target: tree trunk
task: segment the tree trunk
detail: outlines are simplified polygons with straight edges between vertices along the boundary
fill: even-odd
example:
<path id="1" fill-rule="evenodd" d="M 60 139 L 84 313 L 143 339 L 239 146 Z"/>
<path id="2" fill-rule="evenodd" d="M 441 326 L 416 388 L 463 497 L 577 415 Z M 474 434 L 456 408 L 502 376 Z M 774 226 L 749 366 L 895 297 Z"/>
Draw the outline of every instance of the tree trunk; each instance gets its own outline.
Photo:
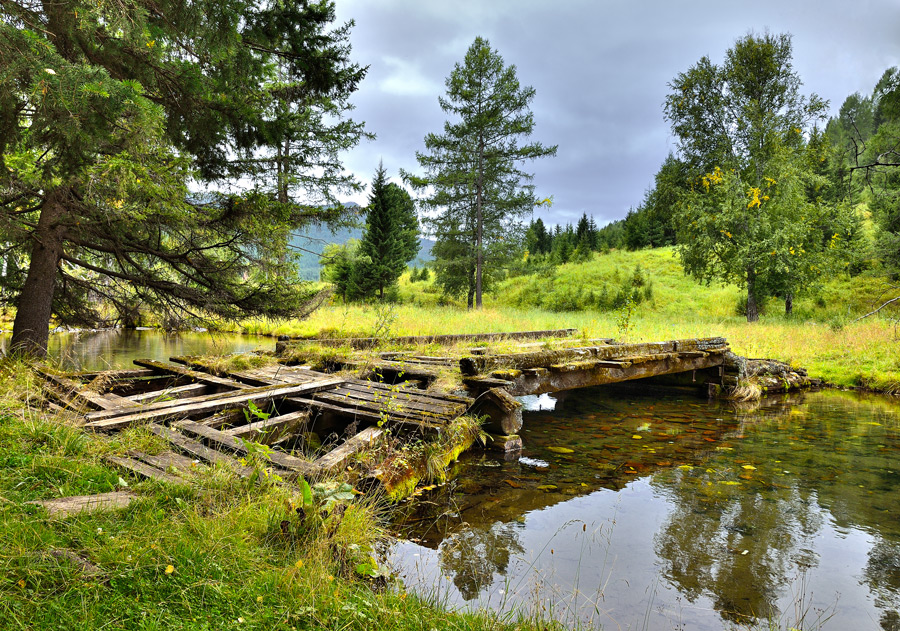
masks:
<path id="1" fill-rule="evenodd" d="M 752 268 L 748 268 L 747 273 L 747 301 L 746 314 L 748 322 L 756 322 L 759 318 L 758 307 L 755 292 L 755 272 Z"/>
<path id="2" fill-rule="evenodd" d="M 483 255 L 483 200 L 484 142 L 483 138 L 479 138 L 479 154 L 478 175 L 476 195 L 476 271 L 475 294 L 475 306 L 478 310 L 482 308 L 482 277 Z"/>
<path id="3" fill-rule="evenodd" d="M 29 269 L 24 286 L 17 302 L 17 308 L 10 348 L 12 352 L 42 357 L 46 355 L 49 335 L 49 326 L 58 265 L 62 255 L 65 230 L 60 221 L 65 212 L 64 198 L 67 193 L 61 189 L 55 189 L 48 194 L 42 206 L 37 228 L 32 237 L 33 242 Z"/>
<path id="4" fill-rule="evenodd" d="M 785 297 L 785 313 L 788 317 L 792 315 L 793 305 L 793 296 L 792 292 L 788 292 Z"/>

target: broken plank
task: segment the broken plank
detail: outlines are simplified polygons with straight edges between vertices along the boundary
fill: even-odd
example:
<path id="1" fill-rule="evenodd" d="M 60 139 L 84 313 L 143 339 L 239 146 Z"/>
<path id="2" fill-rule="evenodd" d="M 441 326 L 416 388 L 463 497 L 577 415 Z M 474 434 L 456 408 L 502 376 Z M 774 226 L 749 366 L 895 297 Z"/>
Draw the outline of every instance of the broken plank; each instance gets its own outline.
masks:
<path id="1" fill-rule="evenodd" d="M 345 396 L 329 392 L 323 392 L 315 396 L 315 400 L 325 401 L 352 409 L 364 409 L 380 415 L 384 418 L 389 418 L 393 420 L 403 419 L 415 422 L 422 422 L 438 424 L 443 424 L 451 420 L 452 414 L 438 414 L 423 412 L 407 408 L 399 401 L 374 402 L 358 399 L 349 398 Z"/>
<path id="2" fill-rule="evenodd" d="M 191 421 L 180 421 L 174 424 L 177 429 L 212 443 L 217 447 L 225 447 L 243 455 L 248 455 L 250 451 L 240 439 L 225 433 Z M 280 467 L 299 472 L 305 476 L 317 474 L 320 470 L 310 462 L 279 451 L 270 451 L 266 455 L 270 462 Z"/>
<path id="3" fill-rule="evenodd" d="M 407 425 L 422 429 L 439 431 L 446 428 L 446 423 L 427 421 L 420 418 L 412 418 L 386 414 L 382 414 L 361 408 L 344 406 L 317 399 L 308 399 L 297 397 L 287 399 L 288 403 L 331 413 L 355 420 L 365 420 L 377 423 L 383 423 L 389 420 L 391 424 Z"/>
<path id="4" fill-rule="evenodd" d="M 195 422 L 217 429 L 221 429 L 229 427 L 239 423 L 247 421 L 247 415 L 244 408 L 238 408 L 223 411 L 208 417 L 197 419 Z"/>
<path id="5" fill-rule="evenodd" d="M 225 393 L 225 397 L 207 398 L 202 402 L 189 399 L 173 402 L 176 405 L 159 404 L 148 410 L 121 415 L 112 413 L 94 413 L 87 415 L 89 421 L 85 426 L 92 429 L 105 430 L 119 429 L 133 424 L 151 421 L 161 421 L 176 418 L 193 418 L 210 414 L 241 404 L 253 403 L 258 406 L 266 404 L 274 399 L 304 393 L 310 393 L 334 387 L 344 381 L 340 377 L 306 384 L 291 386 L 269 386 L 247 389 L 237 393 Z"/>
<path id="6" fill-rule="evenodd" d="M 39 505 L 47 509 L 50 516 L 60 518 L 83 512 L 90 512 L 98 510 L 121 508 L 128 506 L 132 500 L 136 499 L 137 495 L 129 491 L 117 491 L 100 494 L 65 497 L 47 500 L 38 500 L 25 503 Z"/>
<path id="7" fill-rule="evenodd" d="M 137 359 L 132 362 L 139 366 L 144 366 L 160 372 L 183 376 L 189 378 L 194 381 L 223 387 L 231 389 L 245 389 L 251 387 L 234 380 L 215 376 L 211 374 L 177 366 L 163 362 L 146 359 Z"/>
<path id="8" fill-rule="evenodd" d="M 153 391 L 126 397 L 126 398 L 135 403 L 145 404 L 148 402 L 152 403 L 167 399 L 179 399 L 202 395 L 208 391 L 208 385 L 204 384 L 189 384 L 162 390 Z"/>
<path id="9" fill-rule="evenodd" d="M 218 464 L 230 467 L 241 477 L 249 477 L 255 473 L 255 469 L 243 465 L 236 459 L 226 454 L 210 448 L 195 440 L 189 438 L 178 432 L 158 424 L 152 423 L 147 426 L 151 432 L 165 439 L 183 452 L 200 459 L 211 464 Z"/>
<path id="10" fill-rule="evenodd" d="M 53 384 L 65 390 L 68 395 L 74 397 L 78 402 L 104 410 L 122 408 L 135 407 L 138 405 L 127 399 L 113 394 L 101 394 L 84 388 L 82 384 L 66 377 L 41 369 L 37 369 L 38 373 Z"/>
<path id="11" fill-rule="evenodd" d="M 193 475 L 199 471 L 203 465 L 198 466 L 198 461 L 192 459 L 172 451 L 167 451 L 159 454 L 153 455 L 137 451 L 129 451 L 127 455 L 132 458 L 136 458 L 169 473 L 171 469 L 183 476 L 189 476 Z"/>
<path id="12" fill-rule="evenodd" d="M 320 467 L 324 471 L 336 469 L 343 465 L 351 456 L 368 447 L 383 434 L 386 430 L 377 426 L 373 426 L 363 430 L 347 440 L 341 445 L 317 459 L 314 464 Z"/>
<path id="13" fill-rule="evenodd" d="M 306 423 L 309 419 L 309 411 L 298 411 L 236 427 L 222 431 L 222 433 L 230 436 L 267 444 L 271 444 L 296 431 L 299 426 Z M 201 424 L 209 426 L 207 423 Z"/>
<path id="14" fill-rule="evenodd" d="M 146 478 L 161 482 L 172 484 L 184 484 L 187 482 L 182 478 L 175 476 L 144 462 L 134 459 L 126 457 L 110 456 L 106 456 L 107 461 L 121 468 Z"/>

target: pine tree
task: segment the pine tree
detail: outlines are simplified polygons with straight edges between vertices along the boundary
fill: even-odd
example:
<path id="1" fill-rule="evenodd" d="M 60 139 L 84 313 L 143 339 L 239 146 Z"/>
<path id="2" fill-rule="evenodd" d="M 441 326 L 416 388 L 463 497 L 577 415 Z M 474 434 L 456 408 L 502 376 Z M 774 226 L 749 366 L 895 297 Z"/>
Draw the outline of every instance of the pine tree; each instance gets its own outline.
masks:
<path id="1" fill-rule="evenodd" d="M 384 166 L 380 163 L 373 180 L 367 210 L 365 231 L 360 244 L 360 253 L 368 259 L 361 261 L 359 272 L 362 284 L 377 290 L 379 299 L 383 301 L 385 289 L 395 283 L 406 268 L 407 263 L 415 257 L 419 249 L 417 217 L 411 198 L 401 187 L 387 182 Z"/>
<path id="2" fill-rule="evenodd" d="M 494 267 L 514 249 L 515 236 L 522 233 L 520 219 L 537 205 L 531 176 L 518 166 L 526 161 L 555 154 L 557 147 L 546 147 L 538 142 L 518 144 L 532 133 L 535 121 L 529 107 L 535 93 L 533 88 L 520 86 L 514 66 L 505 66 L 502 58 L 484 38 L 477 37 L 467 52 L 463 64 L 456 64 L 446 82 L 446 98 L 439 98 L 441 109 L 455 118 L 445 123 L 443 135 L 430 134 L 424 139 L 428 153 L 416 153 L 425 176 L 404 175 L 417 190 L 434 190 L 424 204 L 439 212 L 429 223 L 438 243 L 433 251 L 437 257 L 453 253 L 457 261 L 437 260 L 435 268 L 441 287 L 468 294 L 470 306 L 481 308 L 487 270 Z M 441 278 L 446 274 L 455 274 L 455 278 Z"/>

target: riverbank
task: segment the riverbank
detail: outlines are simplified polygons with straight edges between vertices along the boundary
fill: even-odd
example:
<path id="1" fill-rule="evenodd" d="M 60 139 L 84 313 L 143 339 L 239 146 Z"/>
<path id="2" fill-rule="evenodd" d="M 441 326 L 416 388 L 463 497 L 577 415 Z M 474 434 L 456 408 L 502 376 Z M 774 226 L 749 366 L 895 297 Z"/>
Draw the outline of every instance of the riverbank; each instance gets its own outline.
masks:
<path id="1" fill-rule="evenodd" d="M 346 628 L 413 629 L 544 629 L 545 623 L 487 612 L 450 613 L 436 603 L 406 593 L 374 559 L 376 550 L 386 539 L 383 504 L 358 498 L 329 506 L 327 512 L 295 510 L 296 498 L 272 483 L 249 487 L 225 469 L 213 468 L 191 487 L 128 479 L 105 463 L 103 457 L 136 449 L 152 452 L 162 448 L 155 437 L 137 428 L 109 437 L 88 434 L 26 404 L 40 398 L 40 385 L 24 365 L 6 361 L 0 365 L 0 530 L 2 577 L 0 581 L 0 615 L 4 628 L 77 629 L 124 628 L 159 629 L 342 629 Z M 126 508 L 54 519 L 31 501 L 116 491 L 132 491 L 139 497 Z"/>
<path id="2" fill-rule="evenodd" d="M 747 357 L 773 359 L 806 369 L 810 376 L 835 386 L 889 394 L 900 394 L 900 332 L 892 321 L 871 318 L 843 326 L 834 326 L 810 320 L 801 321 L 772 317 L 751 324 L 736 316 L 674 318 L 669 313 L 638 307 L 627 321 L 617 312 L 580 312 L 560 313 L 495 306 L 477 312 L 453 307 L 339 305 L 320 308 L 308 320 L 283 322 L 248 321 L 226 329 L 238 332 L 277 336 L 308 337 L 339 334 L 343 337 L 396 336 L 461 333 L 474 333 L 563 328 L 576 328 L 583 339 L 611 337 L 621 341 L 644 342 L 714 336 L 725 337 L 736 354 Z"/>

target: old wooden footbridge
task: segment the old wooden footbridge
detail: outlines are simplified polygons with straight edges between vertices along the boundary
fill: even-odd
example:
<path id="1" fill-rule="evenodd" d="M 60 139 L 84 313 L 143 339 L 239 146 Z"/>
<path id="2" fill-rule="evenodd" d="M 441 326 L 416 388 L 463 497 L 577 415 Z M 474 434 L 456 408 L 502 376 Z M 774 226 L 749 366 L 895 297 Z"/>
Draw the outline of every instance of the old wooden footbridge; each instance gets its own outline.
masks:
<path id="1" fill-rule="evenodd" d="M 413 350 L 374 354 L 346 360 L 336 374 L 278 362 L 260 367 L 213 371 L 201 358 L 173 357 L 170 362 L 138 360 L 136 369 L 69 374 L 43 373 L 56 411 L 69 416 L 89 430 L 108 432 L 141 425 L 164 440 L 170 448 L 159 455 L 134 451 L 109 459 L 116 465 L 139 475 L 169 482 L 189 479 L 202 466 L 225 462 L 241 475 L 254 474 L 245 461 L 257 443 L 265 444 L 272 469 L 287 483 L 298 476 L 318 477 L 344 467 L 350 459 L 389 432 L 396 440 L 408 436 L 439 435 L 464 414 L 486 417 L 486 428 L 506 450 L 522 444 L 513 437 L 522 426 L 521 405 L 514 397 L 650 378 L 674 378 L 703 389 L 722 386 L 728 348 L 726 340 L 720 337 L 625 345 L 606 339 L 572 343 L 572 330 L 501 334 L 506 341 L 505 352 L 496 353 L 478 343 L 495 341 L 499 334 L 447 339 L 462 350 L 435 356 Z M 432 386 L 439 373 L 458 373 L 455 382 L 463 384 L 464 391 L 449 394 Z M 287 356 L 292 345 L 304 343 L 280 341 L 276 357 Z M 313 436 L 331 436 L 324 449 Z M 441 341 L 428 338 L 429 349 Z M 541 337 L 543 342 L 522 342 Z M 414 347 L 416 339 L 403 340 Z"/>

